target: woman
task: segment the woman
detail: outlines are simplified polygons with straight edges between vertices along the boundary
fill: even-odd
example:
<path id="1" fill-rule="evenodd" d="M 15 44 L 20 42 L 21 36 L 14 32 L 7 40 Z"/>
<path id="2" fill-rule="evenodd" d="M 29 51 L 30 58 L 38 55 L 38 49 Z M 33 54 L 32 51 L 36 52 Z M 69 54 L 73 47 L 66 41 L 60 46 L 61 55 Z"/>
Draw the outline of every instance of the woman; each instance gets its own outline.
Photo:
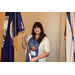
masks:
<path id="1" fill-rule="evenodd" d="M 30 62 L 28 61 L 33 62 L 45 62 L 46 60 L 47 55 L 48 56 L 50 51 L 49 50 L 49 41 L 45 33 L 44 32 L 42 25 L 40 22 L 36 22 L 33 26 L 32 32 L 31 35 L 29 35 L 27 39 L 29 48 L 31 55 L 31 59 L 29 59 L 28 51 L 27 50 L 26 58 L 26 62 Z M 24 33 L 22 37 L 23 39 L 22 45 L 25 50 L 26 46 L 25 41 L 25 36 Z"/>

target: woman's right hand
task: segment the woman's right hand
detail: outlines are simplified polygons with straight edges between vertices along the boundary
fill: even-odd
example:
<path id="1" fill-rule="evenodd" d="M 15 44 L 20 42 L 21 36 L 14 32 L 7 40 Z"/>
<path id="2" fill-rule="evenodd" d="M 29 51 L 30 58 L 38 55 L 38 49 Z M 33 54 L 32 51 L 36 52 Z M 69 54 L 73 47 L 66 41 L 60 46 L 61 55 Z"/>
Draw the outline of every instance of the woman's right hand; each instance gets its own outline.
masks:
<path id="1" fill-rule="evenodd" d="M 26 48 L 25 39 L 26 36 L 23 32 L 22 36 L 22 40 L 23 38 L 22 43 L 22 47 L 25 49 Z"/>
<path id="2" fill-rule="evenodd" d="M 26 36 L 25 35 L 23 32 L 22 37 L 23 41 L 24 40 Z"/>

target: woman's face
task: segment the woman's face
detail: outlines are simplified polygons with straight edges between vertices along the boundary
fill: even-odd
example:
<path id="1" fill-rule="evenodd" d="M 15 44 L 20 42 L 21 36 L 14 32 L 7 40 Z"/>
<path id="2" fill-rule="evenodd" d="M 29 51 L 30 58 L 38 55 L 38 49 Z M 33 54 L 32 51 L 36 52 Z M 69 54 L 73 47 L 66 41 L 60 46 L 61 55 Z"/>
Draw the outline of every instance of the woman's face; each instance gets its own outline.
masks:
<path id="1" fill-rule="evenodd" d="M 35 29 L 34 27 L 34 31 L 36 34 L 40 34 L 41 32 L 41 31 L 40 27 L 36 27 Z"/>

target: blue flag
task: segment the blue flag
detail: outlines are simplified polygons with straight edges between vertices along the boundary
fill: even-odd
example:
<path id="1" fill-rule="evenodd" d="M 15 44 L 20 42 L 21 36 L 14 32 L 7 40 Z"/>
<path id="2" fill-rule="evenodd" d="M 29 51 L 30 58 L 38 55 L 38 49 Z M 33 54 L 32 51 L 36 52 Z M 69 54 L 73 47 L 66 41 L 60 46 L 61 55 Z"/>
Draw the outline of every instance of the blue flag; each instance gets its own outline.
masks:
<path id="1" fill-rule="evenodd" d="M 20 12 L 17 12 L 16 15 L 16 21 L 15 18 L 15 12 L 7 12 L 5 16 L 4 29 L 3 34 L 2 47 L 1 61 L 4 62 L 14 62 L 14 44 L 13 39 L 17 34 L 18 35 L 19 32 L 24 30 L 25 29 L 23 24 Z M 16 30 L 15 28 L 15 20 L 16 22 Z M 16 35 L 15 34 L 15 29 L 16 31 Z"/>
<path id="2" fill-rule="evenodd" d="M 16 12 L 16 34 L 17 36 L 19 32 L 25 30 L 23 22 L 21 16 L 20 12 Z M 14 35 L 15 37 L 15 13 L 13 13 L 13 25 Z"/>

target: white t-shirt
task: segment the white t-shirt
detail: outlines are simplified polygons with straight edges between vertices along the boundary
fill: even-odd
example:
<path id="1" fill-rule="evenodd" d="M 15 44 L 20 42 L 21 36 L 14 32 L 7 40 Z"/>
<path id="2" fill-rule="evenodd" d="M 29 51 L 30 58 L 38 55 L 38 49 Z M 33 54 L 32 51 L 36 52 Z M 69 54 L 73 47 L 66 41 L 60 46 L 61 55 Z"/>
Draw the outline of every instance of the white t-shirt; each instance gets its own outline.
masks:
<path id="1" fill-rule="evenodd" d="M 49 39 L 45 36 L 39 46 L 39 53 L 38 54 L 38 56 L 40 55 L 46 51 L 46 52 L 50 52 L 50 43 L 49 43 Z M 43 58 L 38 60 L 39 62 L 46 62 L 46 57 Z M 29 41 L 32 36 L 32 35 L 30 35 L 27 37 L 27 41 Z M 27 49 L 26 49 L 27 50 Z M 26 52 L 27 52 L 27 51 Z"/>

